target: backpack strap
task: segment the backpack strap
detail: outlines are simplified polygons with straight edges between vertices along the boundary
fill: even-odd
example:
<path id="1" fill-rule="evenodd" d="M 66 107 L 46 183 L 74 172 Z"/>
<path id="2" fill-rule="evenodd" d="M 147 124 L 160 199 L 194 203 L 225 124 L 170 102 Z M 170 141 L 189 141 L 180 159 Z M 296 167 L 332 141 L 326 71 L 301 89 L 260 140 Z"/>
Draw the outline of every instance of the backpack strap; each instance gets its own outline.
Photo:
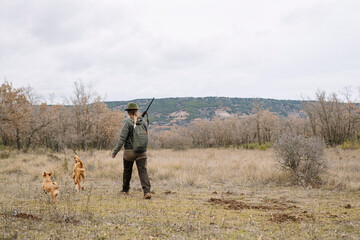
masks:
<path id="1" fill-rule="evenodd" d="M 134 128 L 133 122 L 131 118 L 128 118 L 127 120 L 130 126 L 132 126 L 132 130 L 131 128 L 132 133 L 130 137 L 129 135 L 129 140 L 131 144 L 132 148 L 133 147 L 133 143 L 132 138 L 134 134 L 135 126 Z"/>
<path id="2" fill-rule="evenodd" d="M 147 118 L 147 124 L 149 127 L 149 117 L 147 111 L 145 114 Z"/>

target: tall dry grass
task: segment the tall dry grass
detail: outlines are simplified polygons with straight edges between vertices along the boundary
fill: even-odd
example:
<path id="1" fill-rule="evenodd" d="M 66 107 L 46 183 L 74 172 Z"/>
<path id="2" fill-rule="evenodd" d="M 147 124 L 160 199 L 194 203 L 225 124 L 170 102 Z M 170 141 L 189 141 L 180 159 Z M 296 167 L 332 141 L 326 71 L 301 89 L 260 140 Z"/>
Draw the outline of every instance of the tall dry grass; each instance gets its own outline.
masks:
<path id="1" fill-rule="evenodd" d="M 210 188 L 214 186 L 220 186 L 226 188 L 234 188 L 242 186 L 256 186 L 289 184 L 287 174 L 278 169 L 272 150 L 263 151 L 257 150 L 229 149 L 191 149 L 178 151 L 166 149 L 167 150 L 148 150 L 148 171 L 153 186 L 172 187 L 181 187 Z M 71 184 L 71 175 L 74 162 L 72 157 L 73 153 L 70 151 L 62 153 L 12 153 L 8 159 L 0 159 L 1 164 L 0 177 L 1 182 L 17 182 L 42 181 L 42 172 L 47 171 L 52 171 L 54 181 L 63 182 Z M 360 189 L 360 150 L 344 150 L 337 148 L 332 148 L 325 151 L 325 157 L 327 161 L 327 169 L 321 176 L 325 187 L 331 187 L 349 189 Z M 87 182 L 112 182 L 120 186 L 122 182 L 122 152 L 114 159 L 110 157 L 111 151 L 89 151 L 77 153 L 85 164 L 87 171 Z M 134 166 L 133 182 L 134 186 L 140 187 L 136 170 Z"/>
<path id="2" fill-rule="evenodd" d="M 158 150 L 149 153 L 149 172 L 152 177 L 166 184 L 187 187 L 191 186 L 198 187 L 210 187 L 214 185 L 230 186 L 251 185 L 265 184 L 278 179 L 281 175 L 276 169 L 275 163 L 271 157 L 272 152 L 243 150 L 233 149 L 191 149 L 182 151 L 164 150 Z"/>
<path id="3" fill-rule="evenodd" d="M 343 189 L 360 190 L 360 149 L 356 150 L 344 150 L 340 148 L 330 148 L 325 151 L 325 157 L 327 160 L 327 168 L 322 177 L 325 186 L 338 188 L 339 189 Z"/>

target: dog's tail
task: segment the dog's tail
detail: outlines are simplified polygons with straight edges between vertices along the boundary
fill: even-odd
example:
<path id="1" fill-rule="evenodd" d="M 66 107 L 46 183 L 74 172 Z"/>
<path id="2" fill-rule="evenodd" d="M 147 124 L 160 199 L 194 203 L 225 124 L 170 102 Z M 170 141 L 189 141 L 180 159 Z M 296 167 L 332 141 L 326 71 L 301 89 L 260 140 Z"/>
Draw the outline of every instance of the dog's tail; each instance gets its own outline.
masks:
<path id="1" fill-rule="evenodd" d="M 76 154 L 74 157 L 75 158 L 78 160 L 80 164 L 80 168 L 84 168 L 84 165 L 80 159 Z"/>

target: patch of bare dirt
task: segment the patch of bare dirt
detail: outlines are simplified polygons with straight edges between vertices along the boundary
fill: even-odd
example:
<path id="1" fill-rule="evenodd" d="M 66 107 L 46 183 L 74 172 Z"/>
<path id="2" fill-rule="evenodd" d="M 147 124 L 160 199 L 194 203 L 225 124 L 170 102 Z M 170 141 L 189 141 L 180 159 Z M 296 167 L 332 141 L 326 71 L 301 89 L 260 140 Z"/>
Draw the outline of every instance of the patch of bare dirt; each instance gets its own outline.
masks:
<path id="1" fill-rule="evenodd" d="M 14 217 L 25 219 L 36 220 L 41 220 L 41 218 L 33 215 L 31 214 L 23 213 L 15 211 L 12 214 L 13 218 Z"/>
<path id="2" fill-rule="evenodd" d="M 250 209 L 254 209 L 275 210 L 283 210 L 293 208 L 297 208 L 297 206 L 293 205 L 287 205 L 286 203 L 272 202 L 266 202 L 263 204 L 246 203 L 232 199 L 228 199 L 210 198 L 209 202 L 223 206 L 227 209 L 235 210 Z"/>
<path id="3" fill-rule="evenodd" d="M 278 223 L 288 222 L 299 222 L 309 220 L 315 220 L 313 215 L 309 214 L 305 211 L 302 213 L 298 214 L 280 213 L 276 213 L 271 215 L 270 221 Z"/>
<path id="4" fill-rule="evenodd" d="M 210 198 L 209 202 L 223 206 L 228 209 L 237 210 L 245 209 L 249 209 L 253 208 L 253 207 L 249 205 L 242 202 L 239 202 L 235 200 L 231 199 L 225 200 L 227 199 L 211 198 Z"/>
<path id="5" fill-rule="evenodd" d="M 1 214 L 0 215 L 10 219 L 16 217 L 16 218 L 33 220 L 38 221 L 42 220 L 42 218 L 34 215 L 21 212 L 19 212 L 16 210 L 11 213 Z M 58 223 L 79 224 L 81 222 L 74 216 L 63 216 L 57 215 L 59 216 L 53 216 L 51 220 Z"/>
<path id="6" fill-rule="evenodd" d="M 270 221 L 280 223 L 288 221 L 297 222 L 301 221 L 300 220 L 299 216 L 296 216 L 285 213 L 275 213 L 277 214 L 272 214 L 270 219 L 269 219 Z"/>

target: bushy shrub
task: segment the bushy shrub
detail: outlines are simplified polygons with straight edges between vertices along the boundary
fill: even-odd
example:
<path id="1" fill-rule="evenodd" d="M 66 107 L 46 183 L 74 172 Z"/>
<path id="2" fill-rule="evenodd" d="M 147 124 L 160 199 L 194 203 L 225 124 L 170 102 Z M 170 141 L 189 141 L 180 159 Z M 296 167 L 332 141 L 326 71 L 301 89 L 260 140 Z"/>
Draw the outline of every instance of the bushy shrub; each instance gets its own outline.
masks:
<path id="1" fill-rule="evenodd" d="M 320 180 L 319 175 L 325 166 L 324 151 L 325 146 L 324 141 L 316 137 L 311 137 L 307 138 L 303 136 L 297 135 L 287 134 L 283 134 L 274 145 L 275 156 L 280 168 L 291 172 L 294 179 L 297 184 L 308 185 L 319 184 Z"/>

